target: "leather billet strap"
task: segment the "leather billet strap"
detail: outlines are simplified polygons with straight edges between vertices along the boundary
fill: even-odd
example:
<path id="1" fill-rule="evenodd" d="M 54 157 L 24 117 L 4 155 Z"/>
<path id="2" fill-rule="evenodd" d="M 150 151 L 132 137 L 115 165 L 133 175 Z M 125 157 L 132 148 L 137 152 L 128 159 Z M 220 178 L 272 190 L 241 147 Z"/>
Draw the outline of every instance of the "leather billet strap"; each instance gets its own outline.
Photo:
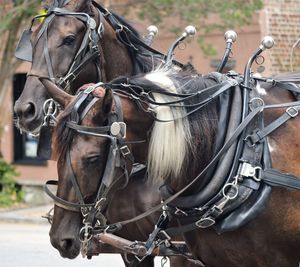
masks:
<path id="1" fill-rule="evenodd" d="M 261 178 L 264 182 L 272 186 L 278 186 L 283 187 L 294 190 L 300 190 L 300 181 L 299 177 L 297 177 L 291 174 L 282 173 L 276 170 L 272 169 L 266 169 L 262 171 Z"/>
<path id="2" fill-rule="evenodd" d="M 300 110 L 300 106 L 294 106 L 286 109 L 286 112 L 266 127 L 261 130 L 256 131 L 252 134 L 247 136 L 246 139 L 250 144 L 252 146 L 256 145 L 255 144 L 263 142 L 268 135 L 269 135 L 289 120 L 298 116 Z"/>

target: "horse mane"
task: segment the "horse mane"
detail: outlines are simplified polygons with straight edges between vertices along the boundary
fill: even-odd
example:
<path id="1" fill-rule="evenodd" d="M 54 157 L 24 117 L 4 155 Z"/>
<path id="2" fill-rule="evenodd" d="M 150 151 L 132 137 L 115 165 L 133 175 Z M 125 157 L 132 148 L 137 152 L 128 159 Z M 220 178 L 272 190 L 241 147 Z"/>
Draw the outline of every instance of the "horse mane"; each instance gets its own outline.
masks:
<path id="1" fill-rule="evenodd" d="M 218 118 L 216 101 L 212 103 L 207 107 L 205 106 L 199 111 L 187 116 L 187 115 L 194 107 L 183 105 L 192 105 L 199 102 L 199 97 L 195 97 L 177 105 L 172 107 L 165 105 L 151 105 L 151 108 L 155 110 L 157 119 L 171 121 L 167 122 L 155 121 L 151 130 L 147 163 L 149 178 L 153 181 L 158 183 L 170 177 L 173 179 L 182 179 L 182 177 L 191 177 L 186 173 L 193 173 L 206 165 L 213 153 Z M 208 76 L 204 76 L 196 75 L 192 70 L 185 71 L 160 68 L 147 74 L 141 74 L 130 78 L 126 77 L 120 77 L 110 82 L 103 85 L 103 87 L 125 91 L 132 94 L 132 90 L 138 92 L 140 90 L 153 96 L 155 102 L 168 102 L 177 100 L 179 98 L 164 93 L 169 92 L 183 94 L 189 94 L 197 92 L 217 83 L 216 81 Z M 53 139 L 54 157 L 64 159 L 67 151 L 74 137 L 75 131 L 69 129 L 66 125 L 76 101 L 73 101 L 60 116 L 59 120 L 54 132 Z"/>
<path id="2" fill-rule="evenodd" d="M 164 55 L 153 49 L 151 51 L 146 48 L 146 45 L 140 44 L 145 42 L 144 41 L 136 29 L 131 24 L 129 21 L 114 12 L 110 11 L 113 16 L 124 26 L 130 30 L 126 35 L 129 42 L 134 46 L 127 46 L 131 51 L 133 64 L 136 64 L 137 71 L 133 74 L 145 73 L 152 71 L 160 65 L 164 59 Z"/>
<path id="3" fill-rule="evenodd" d="M 151 106 L 156 112 L 156 118 L 160 120 L 172 120 L 169 122 L 162 122 L 156 121 L 153 126 L 151 133 L 147 162 L 149 177 L 153 182 L 158 182 L 169 177 L 173 179 L 180 179 L 186 172 L 188 168 L 191 172 L 205 166 L 211 157 L 214 145 L 215 133 L 217 126 L 217 109 L 210 105 L 209 108 L 205 107 L 200 111 L 188 116 L 186 115 L 194 108 L 184 107 L 179 104 L 175 107 L 165 106 Z M 131 78 L 121 77 L 114 80 L 110 83 L 114 90 L 121 85 L 123 91 L 127 90 L 130 94 L 130 90 L 140 90 L 152 95 L 156 102 L 170 102 L 178 99 L 178 97 L 164 94 L 166 92 L 186 94 L 197 92 L 210 86 L 216 84 L 215 80 L 209 77 L 198 75 L 191 69 L 184 71 L 167 68 L 160 68 L 147 74 L 135 76 Z M 200 99 L 196 97 L 181 104 L 182 105 L 191 105 L 196 103 Z M 203 155 L 198 152 L 203 150 Z"/>
<path id="4" fill-rule="evenodd" d="M 52 137 L 53 151 L 52 158 L 55 160 L 61 159 L 59 160 L 64 161 L 66 157 L 66 154 L 73 139 L 75 134 L 75 131 L 66 126 L 66 124 L 69 120 L 69 118 L 77 101 L 75 100 L 76 101 L 72 101 L 70 105 L 68 105 L 66 109 L 59 115 L 56 127 L 55 126 L 54 131 Z"/>

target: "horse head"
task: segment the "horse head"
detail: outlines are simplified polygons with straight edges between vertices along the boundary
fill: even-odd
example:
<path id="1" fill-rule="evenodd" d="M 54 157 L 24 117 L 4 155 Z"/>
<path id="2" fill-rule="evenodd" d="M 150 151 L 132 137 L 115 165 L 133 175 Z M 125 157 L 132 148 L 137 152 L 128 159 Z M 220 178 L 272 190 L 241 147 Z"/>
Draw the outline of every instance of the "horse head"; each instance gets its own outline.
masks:
<path id="1" fill-rule="evenodd" d="M 66 110 L 59 116 L 59 121 L 55 129 L 53 136 L 54 155 L 58 162 L 57 166 L 59 179 L 58 184 L 57 197 L 74 204 L 68 205 L 56 205 L 54 209 L 54 214 L 53 221 L 50 232 L 50 237 L 52 245 L 59 250 L 63 257 L 73 258 L 77 256 L 80 250 L 80 231 L 84 225 L 84 213 L 82 208 L 95 206 L 99 199 L 99 194 L 102 193 L 103 178 L 107 187 L 111 186 L 109 179 L 112 175 L 120 178 L 118 188 L 124 187 L 126 182 L 126 177 L 124 177 L 124 165 L 112 172 L 118 159 L 112 160 L 113 164 L 111 166 L 111 153 L 116 151 L 111 150 L 114 137 L 111 132 L 118 131 L 118 124 L 111 125 L 111 120 L 116 114 L 117 106 L 114 94 L 111 89 L 105 89 L 101 87 L 97 87 L 92 94 L 87 95 L 86 100 L 81 100 L 85 96 L 89 86 L 82 87 L 79 96 L 72 96 L 61 90 L 53 83 L 45 79 L 41 81 L 47 89 L 49 95 L 55 99 Z M 133 102 L 125 97 L 120 97 L 123 112 L 122 116 L 124 121 L 128 126 L 126 132 L 126 140 L 145 140 L 147 136 L 139 134 L 146 124 L 149 129 L 152 121 L 149 117 L 149 122 L 145 122 L 145 117 L 140 115 L 141 112 Z M 73 117 L 77 104 L 82 101 L 82 104 L 77 111 L 86 113 L 82 119 Z M 142 143 L 135 154 L 140 163 L 146 159 L 138 158 L 139 153 L 144 155 L 141 151 L 145 150 Z M 126 171 L 130 174 L 131 162 L 126 162 Z M 76 129 L 75 123 L 73 119 L 76 121 L 76 126 L 80 122 L 80 129 Z M 128 143 L 128 150 L 133 149 Z M 87 131 L 87 134 L 82 133 Z"/>
<path id="2" fill-rule="evenodd" d="M 17 126 L 26 131 L 37 133 L 43 121 L 43 106 L 48 96 L 46 90 L 40 82 L 38 77 L 48 77 L 69 93 L 74 94 L 75 89 L 88 82 L 104 81 L 122 73 L 130 74 L 132 70 L 131 65 L 131 61 L 125 46 L 117 41 L 114 30 L 105 19 L 103 14 L 94 6 L 92 1 L 76 0 L 68 1 L 47 1 L 47 14 L 43 16 L 43 22 L 36 26 L 34 25 L 40 21 L 40 16 L 35 17 L 25 39 L 21 37 L 20 47 L 26 46 L 32 49 L 25 53 L 32 53 L 32 65 L 23 92 L 15 104 L 15 109 L 18 119 Z M 113 50 L 122 63 L 116 67 L 112 62 L 116 61 L 114 57 Z M 22 55 L 23 50 L 20 50 L 21 54 L 18 58 L 29 59 L 29 55 Z"/>

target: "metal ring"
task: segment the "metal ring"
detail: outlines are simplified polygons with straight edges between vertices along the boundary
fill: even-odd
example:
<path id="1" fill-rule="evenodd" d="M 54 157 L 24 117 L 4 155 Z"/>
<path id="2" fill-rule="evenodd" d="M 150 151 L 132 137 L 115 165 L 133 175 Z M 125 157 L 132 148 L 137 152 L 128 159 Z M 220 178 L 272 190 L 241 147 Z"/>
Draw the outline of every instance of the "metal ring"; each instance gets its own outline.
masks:
<path id="1" fill-rule="evenodd" d="M 231 200 L 235 199 L 238 195 L 238 188 L 236 184 L 232 183 L 228 183 L 223 187 L 222 192 L 223 196 L 228 199 Z M 234 195 L 232 196 L 231 196 L 225 192 L 225 189 L 228 188 L 230 189 L 228 190 L 229 192 L 232 187 L 235 191 Z"/>
<path id="2" fill-rule="evenodd" d="M 261 65 L 265 62 L 265 58 L 261 55 L 260 55 L 256 57 L 255 60 L 255 61 L 257 65 Z"/>
<path id="3" fill-rule="evenodd" d="M 56 116 L 55 115 L 57 114 L 58 108 L 58 107 L 55 101 L 51 98 L 49 99 L 48 99 L 44 102 L 43 107 L 43 112 L 45 116 L 48 115 Z M 54 106 L 53 112 L 48 114 L 50 105 L 51 105 L 52 102 Z"/>
<path id="4" fill-rule="evenodd" d="M 257 171 L 261 172 L 262 170 L 262 168 L 260 167 L 254 167 L 255 173 L 252 178 L 256 181 L 259 182 L 261 181 L 261 177 L 257 177 L 256 174 L 257 173 L 259 173 Z"/>
<path id="5" fill-rule="evenodd" d="M 90 241 L 93 236 L 91 233 L 93 229 L 90 225 L 85 225 L 85 226 L 81 228 L 79 234 L 79 238 L 80 242 L 84 243 L 85 242 Z M 86 236 L 86 231 L 88 234 L 88 236 Z"/>

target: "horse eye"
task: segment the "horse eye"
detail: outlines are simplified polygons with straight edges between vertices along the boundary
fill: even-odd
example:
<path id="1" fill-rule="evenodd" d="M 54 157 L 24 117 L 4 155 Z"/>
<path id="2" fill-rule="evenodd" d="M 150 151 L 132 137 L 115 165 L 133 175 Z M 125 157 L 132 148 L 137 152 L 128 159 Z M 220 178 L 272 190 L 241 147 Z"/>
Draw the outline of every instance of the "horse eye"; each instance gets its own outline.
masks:
<path id="1" fill-rule="evenodd" d="M 98 155 L 94 156 L 91 156 L 87 158 L 86 159 L 89 164 L 93 164 L 99 162 L 100 156 Z"/>
<path id="2" fill-rule="evenodd" d="M 70 35 L 66 37 L 65 37 L 62 44 L 63 45 L 71 46 L 72 45 L 75 43 L 76 37 L 74 35 Z"/>

